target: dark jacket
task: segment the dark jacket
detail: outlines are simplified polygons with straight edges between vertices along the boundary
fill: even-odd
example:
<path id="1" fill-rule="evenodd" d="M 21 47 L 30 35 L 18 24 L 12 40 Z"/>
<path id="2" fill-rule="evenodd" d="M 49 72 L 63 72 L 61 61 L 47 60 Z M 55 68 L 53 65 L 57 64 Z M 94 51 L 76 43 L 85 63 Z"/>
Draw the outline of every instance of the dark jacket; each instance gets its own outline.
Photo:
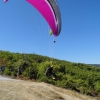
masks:
<path id="1" fill-rule="evenodd" d="M 53 67 L 50 67 L 46 69 L 45 75 L 48 76 L 52 75 L 53 73 Z"/>
<path id="2" fill-rule="evenodd" d="M 1 71 L 4 71 L 5 69 L 5 67 L 3 66 L 1 66 Z"/>

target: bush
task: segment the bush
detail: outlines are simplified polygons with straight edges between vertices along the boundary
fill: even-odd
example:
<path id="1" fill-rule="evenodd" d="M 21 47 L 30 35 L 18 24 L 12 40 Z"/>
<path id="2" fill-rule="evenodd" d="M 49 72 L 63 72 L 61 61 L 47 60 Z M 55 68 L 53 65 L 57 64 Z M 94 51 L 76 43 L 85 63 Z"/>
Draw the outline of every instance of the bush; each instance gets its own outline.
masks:
<path id="1" fill-rule="evenodd" d="M 30 79 L 36 79 L 37 77 L 37 69 L 33 67 L 30 67 L 26 68 L 26 69 L 22 74 L 26 77 Z"/>
<path id="2" fill-rule="evenodd" d="M 11 71 L 7 68 L 5 68 L 4 74 L 7 75 L 11 75 Z"/>
<path id="3" fill-rule="evenodd" d="M 17 76 L 17 73 L 13 71 L 12 73 L 11 71 L 11 76 Z"/>

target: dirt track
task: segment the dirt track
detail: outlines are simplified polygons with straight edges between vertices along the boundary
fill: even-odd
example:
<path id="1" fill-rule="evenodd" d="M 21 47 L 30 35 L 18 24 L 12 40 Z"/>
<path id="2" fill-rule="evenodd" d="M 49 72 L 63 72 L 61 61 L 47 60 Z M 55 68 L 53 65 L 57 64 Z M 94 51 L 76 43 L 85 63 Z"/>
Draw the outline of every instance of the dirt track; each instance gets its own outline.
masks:
<path id="1" fill-rule="evenodd" d="M 12 79 L 10 80 L 6 78 L 7 79 L 2 80 L 4 79 L 0 79 L 0 100 L 98 100 L 95 98 L 93 98 L 83 95 L 77 93 L 72 91 L 63 89 L 58 87 L 56 87 L 52 85 L 42 82 L 41 83 L 37 82 L 24 81 L 20 80 L 12 80 Z"/>

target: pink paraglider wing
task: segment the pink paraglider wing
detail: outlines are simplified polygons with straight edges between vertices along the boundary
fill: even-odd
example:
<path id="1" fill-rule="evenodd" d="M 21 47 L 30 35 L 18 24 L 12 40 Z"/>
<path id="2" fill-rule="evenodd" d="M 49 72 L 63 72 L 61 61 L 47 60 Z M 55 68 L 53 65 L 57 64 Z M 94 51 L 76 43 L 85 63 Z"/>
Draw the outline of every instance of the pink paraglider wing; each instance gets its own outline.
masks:
<path id="1" fill-rule="evenodd" d="M 56 16 L 53 8 L 52 7 L 51 3 L 50 5 L 50 0 L 26 0 L 35 7 L 42 15 L 46 20 L 51 28 L 52 31 L 55 36 L 56 36 L 60 35 L 58 33 L 58 19 L 57 21 Z M 54 0 L 54 1 L 55 1 L 56 0 Z"/>
<path id="2" fill-rule="evenodd" d="M 4 4 L 5 3 L 9 0 L 4 0 Z"/>

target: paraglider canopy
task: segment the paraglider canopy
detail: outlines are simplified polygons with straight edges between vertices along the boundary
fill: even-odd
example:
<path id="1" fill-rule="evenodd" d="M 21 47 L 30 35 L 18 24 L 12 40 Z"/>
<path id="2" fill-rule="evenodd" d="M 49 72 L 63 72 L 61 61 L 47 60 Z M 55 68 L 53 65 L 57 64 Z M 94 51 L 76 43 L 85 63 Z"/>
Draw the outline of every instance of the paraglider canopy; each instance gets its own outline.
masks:
<path id="1" fill-rule="evenodd" d="M 4 4 L 5 3 L 9 0 L 4 0 Z"/>
<path id="2" fill-rule="evenodd" d="M 42 15 L 46 20 L 48 23 L 51 29 L 53 34 L 55 35 L 53 36 L 58 36 L 60 34 L 61 28 L 61 17 L 59 8 L 57 4 L 56 0 L 26 0 L 35 7 Z"/>
<path id="3" fill-rule="evenodd" d="M 25 0 L 28 2 L 38 10 L 42 15 L 48 23 L 51 29 L 51 30 L 50 34 L 54 34 L 54 36 L 58 36 L 60 34 L 61 28 L 61 16 L 59 8 L 56 0 Z M 5 3 L 9 0 L 4 0 L 4 4 Z"/>

